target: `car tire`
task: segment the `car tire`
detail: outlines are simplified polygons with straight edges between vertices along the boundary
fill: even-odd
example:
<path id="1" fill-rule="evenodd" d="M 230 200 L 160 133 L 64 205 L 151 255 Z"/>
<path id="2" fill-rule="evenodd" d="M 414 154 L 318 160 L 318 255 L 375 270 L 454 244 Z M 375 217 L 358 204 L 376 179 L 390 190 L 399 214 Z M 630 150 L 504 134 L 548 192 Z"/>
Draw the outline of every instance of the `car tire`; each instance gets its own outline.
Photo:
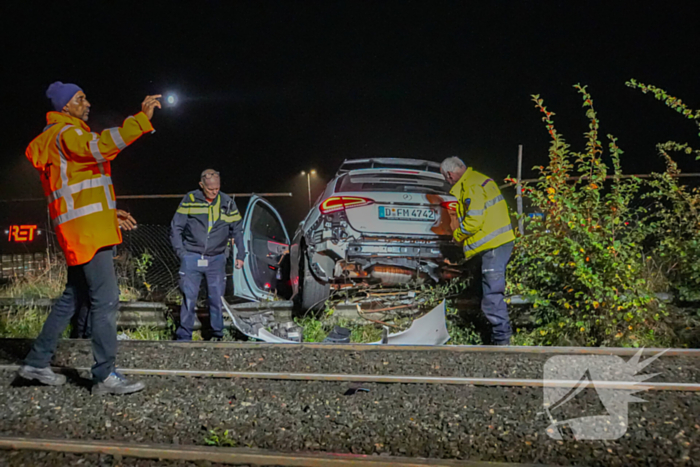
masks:
<path id="1" fill-rule="evenodd" d="M 318 311 L 323 309 L 326 301 L 330 295 L 330 285 L 319 280 L 312 272 L 309 263 L 308 255 L 303 251 L 303 275 L 301 293 L 301 311 Z"/>

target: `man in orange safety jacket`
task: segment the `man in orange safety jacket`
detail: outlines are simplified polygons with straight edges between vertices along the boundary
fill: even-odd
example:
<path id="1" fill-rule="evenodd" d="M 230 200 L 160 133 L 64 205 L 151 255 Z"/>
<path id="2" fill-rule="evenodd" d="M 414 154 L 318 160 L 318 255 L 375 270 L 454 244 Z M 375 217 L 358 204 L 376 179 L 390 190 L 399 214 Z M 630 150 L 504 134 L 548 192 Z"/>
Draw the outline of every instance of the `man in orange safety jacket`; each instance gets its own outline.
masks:
<path id="1" fill-rule="evenodd" d="M 47 126 L 27 147 L 26 156 L 40 174 L 44 192 L 48 199 L 51 221 L 68 266 L 67 284 L 62 296 L 55 304 L 31 350 L 18 372 L 19 376 L 51 385 L 65 384 L 66 377 L 51 372 L 49 364 L 61 335 L 77 310 L 81 296 L 89 296 L 94 363 L 92 371 L 94 383 L 93 394 L 125 394 L 141 390 L 145 386 L 139 382 L 130 382 L 114 370 L 117 346 L 116 321 L 119 293 L 112 257 L 112 246 L 121 243 L 114 191 L 112 183 L 110 162 L 124 149 L 145 133 L 154 131 L 150 121 L 156 107 L 160 108 L 159 95 L 147 96 L 142 104 L 142 111 L 126 119 L 122 126 L 106 129 L 99 134 L 91 132 L 87 124 L 90 106 L 85 94 L 77 85 L 54 82 L 46 91 L 55 111 L 47 113 Z"/>

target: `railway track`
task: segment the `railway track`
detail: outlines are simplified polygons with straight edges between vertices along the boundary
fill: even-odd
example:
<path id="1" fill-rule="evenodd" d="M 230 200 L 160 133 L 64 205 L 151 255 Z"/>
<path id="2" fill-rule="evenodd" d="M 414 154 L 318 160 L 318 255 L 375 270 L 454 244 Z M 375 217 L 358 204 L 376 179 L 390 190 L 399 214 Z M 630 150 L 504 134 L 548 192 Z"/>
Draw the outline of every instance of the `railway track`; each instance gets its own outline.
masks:
<path id="1" fill-rule="evenodd" d="M 687 460 L 697 457 L 700 435 L 697 421 L 700 381 L 682 379 L 697 372 L 700 350 L 667 349 L 649 369 L 667 371 L 673 378 L 662 381 L 611 379 L 587 382 L 586 398 L 596 389 L 644 390 L 652 408 L 630 413 L 630 420 L 641 420 L 636 432 L 653 437 L 643 442 L 634 437 L 601 444 L 562 445 L 542 435 L 548 423 L 530 421 L 542 408 L 542 387 L 581 387 L 581 380 L 510 377 L 482 377 L 469 374 L 470 364 L 485 360 L 488 367 L 500 359 L 536 366 L 555 355 L 604 355 L 633 358 L 638 349 L 558 348 L 459 346 L 428 347 L 309 344 L 127 342 L 119 351 L 129 361 L 148 362 L 148 356 L 158 355 L 157 365 L 119 368 L 121 372 L 145 378 L 148 390 L 129 397 L 101 399 L 75 387 L 90 384 L 74 376 L 67 388 L 9 387 L 18 364 L 9 361 L 16 351 L 0 353 L 0 375 L 11 406 L 0 410 L 0 448 L 26 450 L 32 465 L 32 452 L 47 451 L 70 453 L 82 459 L 99 453 L 128 458 L 198 461 L 237 465 L 319 466 L 458 465 L 472 466 L 561 464 L 563 458 L 582 465 L 592 458 L 600 465 L 634 465 L 659 453 L 658 465 L 688 464 Z M 194 446 L 203 442 L 200 426 L 230 428 L 237 433 L 237 446 L 253 445 L 263 449 Z M 61 370 L 89 374 L 89 366 L 65 364 L 89 358 L 89 342 L 64 342 L 56 357 L 64 359 Z M 49 416 L 72 440 L 45 439 L 42 415 Z M 21 351 L 26 341 L 0 340 L 0 350 L 16 345 Z M 360 452 L 373 452 L 372 443 L 381 456 L 350 454 L 347 450 L 361 445 Z M 343 396 L 347 388 L 366 388 L 369 395 Z M 641 354 L 652 359 L 662 349 L 643 349 Z M 312 367 L 310 371 L 296 371 L 288 366 L 297 360 L 299 368 Z M 257 362 L 267 368 L 241 369 Z M 290 445 L 288 430 L 299 431 Z M 425 370 L 439 372 L 449 367 L 447 374 L 430 375 Z M 672 455 L 666 445 L 679 444 Z M 474 443 L 473 438 L 483 439 L 483 446 Z M 209 368 L 200 368 L 201 362 L 210 362 Z M 391 365 L 392 358 L 400 362 L 397 368 Z M 580 407 L 592 405 L 590 397 Z M 353 371 L 369 367 L 368 373 Z M 485 461 L 458 460 L 466 457 Z"/>
<path id="2" fill-rule="evenodd" d="M 682 390 L 695 390 L 693 385 L 700 382 L 700 351 L 695 349 L 663 349 L 527 347 L 455 346 L 399 346 L 358 344 L 342 345 L 320 344 L 279 344 L 224 342 L 194 342 L 188 343 L 153 341 L 122 341 L 116 362 L 125 373 L 235 378 L 253 378 L 311 380 L 341 380 L 351 375 L 353 381 L 454 384 L 503 385 L 502 379 L 513 380 L 515 386 L 541 386 L 544 379 L 550 379 L 543 372 L 548 359 L 559 356 L 613 356 L 628 360 L 639 354 L 642 361 L 658 359 L 646 371 L 658 373 L 648 389 L 660 388 L 664 385 Z M 90 341 L 61 341 L 55 357 L 55 367 L 84 368 L 92 364 Z M 0 340 L 0 365 L 18 365 L 29 349 L 32 341 L 17 339 Z M 622 381 L 607 376 L 606 380 Z"/>
<path id="3" fill-rule="evenodd" d="M 413 458 L 400 457 L 356 455 L 344 453 L 285 453 L 258 449 L 160 445 L 152 445 L 106 442 L 0 437 L 0 449 L 58 452 L 83 455 L 88 454 L 103 454 L 125 458 L 131 457 L 142 459 L 190 461 L 240 465 L 299 467 L 423 467 L 427 466 L 450 467 L 526 467 L 534 464 L 524 464 Z"/>
<path id="4" fill-rule="evenodd" d="M 524 387 L 540 388 L 547 387 L 572 388 L 582 385 L 580 380 L 556 379 L 541 380 L 516 378 L 488 378 L 384 375 L 358 374 L 291 373 L 285 372 L 244 372 L 193 370 L 146 369 L 136 368 L 120 368 L 119 372 L 125 375 L 156 376 L 169 376 L 207 378 L 280 380 L 367 383 L 461 385 L 484 386 Z M 592 387 L 604 389 L 700 392 L 700 384 L 677 382 L 650 382 L 603 380 L 592 380 L 586 383 Z M 19 365 L 0 365 L 0 371 L 15 371 L 19 369 Z M 90 367 L 68 369 L 90 374 Z M 65 368 L 53 367 L 53 371 L 60 372 Z"/>
<path id="5" fill-rule="evenodd" d="M 314 343 L 295 344 L 233 341 L 216 342 L 206 341 L 164 341 L 130 340 L 121 342 L 136 346 L 168 345 L 172 347 L 193 348 L 216 348 L 250 350 L 295 349 L 314 349 L 367 352 L 386 351 L 405 351 L 440 352 L 456 354 L 467 353 L 522 354 L 533 354 L 550 355 L 554 354 L 573 355 L 602 355 L 633 356 L 641 351 L 641 356 L 652 356 L 663 352 L 663 357 L 684 356 L 700 358 L 700 349 L 668 348 L 651 348 L 589 347 L 494 346 L 484 345 L 448 345 L 436 346 L 402 345 L 346 344 Z M 30 341 L 27 339 L 6 338 L 0 340 L 0 346 L 7 342 L 15 342 Z M 90 339 L 71 339 L 70 342 L 83 343 L 90 343 Z"/>

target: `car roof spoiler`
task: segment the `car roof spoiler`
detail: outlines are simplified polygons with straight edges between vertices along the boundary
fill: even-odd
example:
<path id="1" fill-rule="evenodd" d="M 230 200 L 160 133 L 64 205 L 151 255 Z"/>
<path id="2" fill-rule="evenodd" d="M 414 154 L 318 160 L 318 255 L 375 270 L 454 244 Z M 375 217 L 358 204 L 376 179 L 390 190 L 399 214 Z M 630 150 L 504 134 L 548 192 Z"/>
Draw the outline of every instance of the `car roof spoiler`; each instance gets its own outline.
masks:
<path id="1" fill-rule="evenodd" d="M 410 168 L 429 172 L 440 173 L 440 163 L 424 160 L 405 158 L 370 158 L 366 159 L 355 159 L 345 160 L 338 170 L 336 176 L 353 170 L 364 169 L 383 169 L 381 168 L 392 169 Z"/>

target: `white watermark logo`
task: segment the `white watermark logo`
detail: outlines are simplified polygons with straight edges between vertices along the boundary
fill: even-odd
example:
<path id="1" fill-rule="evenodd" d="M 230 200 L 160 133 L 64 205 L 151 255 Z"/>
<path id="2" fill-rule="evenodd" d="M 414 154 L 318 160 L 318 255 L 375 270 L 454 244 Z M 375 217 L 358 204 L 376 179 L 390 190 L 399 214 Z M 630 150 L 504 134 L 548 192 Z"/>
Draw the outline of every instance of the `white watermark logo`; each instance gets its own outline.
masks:
<path id="1" fill-rule="evenodd" d="M 667 349 L 640 362 L 643 350 L 642 348 L 626 362 L 621 357 L 612 355 L 560 355 L 549 358 L 544 367 L 544 404 L 545 412 L 551 422 L 546 431 L 549 437 L 562 440 L 568 429 L 576 440 L 611 440 L 618 439 L 626 433 L 628 426 L 628 404 L 634 402 L 646 402 L 632 394 L 649 389 L 642 382 L 659 374 L 638 375 L 639 372 L 662 355 Z M 579 411 L 583 416 L 559 420 L 555 415 L 564 411 L 562 407 L 577 397 L 586 402 L 582 404 L 569 404 L 575 411 Z M 589 401 L 589 392 L 581 394 L 586 388 L 593 388 L 600 403 L 592 407 Z M 589 414 L 589 409 L 598 409 L 599 414 Z"/>

